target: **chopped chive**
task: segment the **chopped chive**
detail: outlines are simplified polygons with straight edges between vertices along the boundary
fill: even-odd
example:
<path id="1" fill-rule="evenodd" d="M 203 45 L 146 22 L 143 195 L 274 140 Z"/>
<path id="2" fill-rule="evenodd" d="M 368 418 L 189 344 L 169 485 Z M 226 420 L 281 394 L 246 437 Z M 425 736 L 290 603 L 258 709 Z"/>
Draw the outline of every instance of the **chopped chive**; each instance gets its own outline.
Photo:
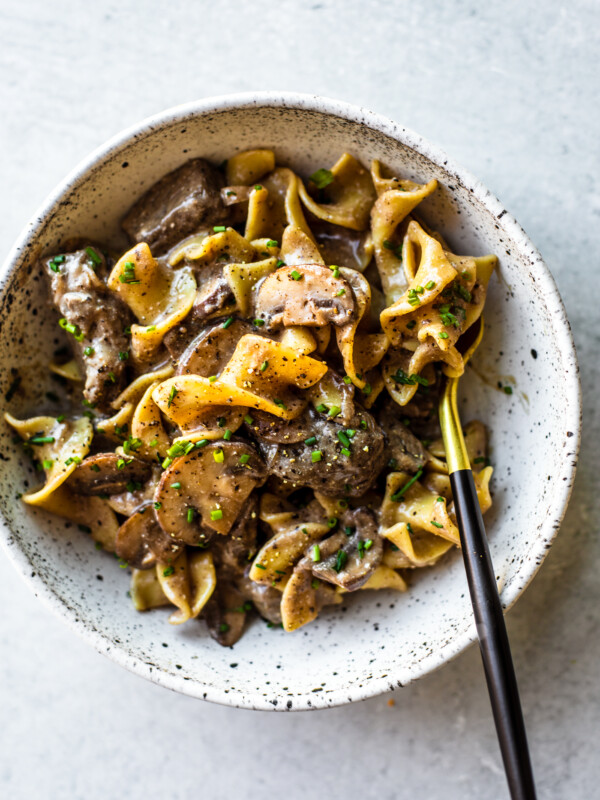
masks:
<path id="1" fill-rule="evenodd" d="M 285 410 L 287 409 L 286 405 L 281 400 L 277 398 L 273 398 L 273 402 L 278 406 Z"/>
<path id="2" fill-rule="evenodd" d="M 338 518 L 334 517 L 330 517 L 327 521 L 327 524 L 330 529 L 334 528 L 338 523 Z"/>
<path id="3" fill-rule="evenodd" d="M 195 448 L 199 449 L 207 445 L 209 441 L 210 440 L 203 438 L 205 439 L 198 440 L 195 444 Z"/>
<path id="4" fill-rule="evenodd" d="M 187 511 L 187 522 L 191 524 L 194 520 L 195 516 L 196 513 L 194 508 L 188 508 Z"/>
<path id="5" fill-rule="evenodd" d="M 217 419 L 217 423 L 218 427 L 224 427 L 226 422 L 226 418 L 224 417 L 220 417 Z"/>
<path id="6" fill-rule="evenodd" d="M 340 274 L 340 271 L 338 267 L 337 266 L 333 268 L 333 273 L 332 273 L 334 278 L 339 278 Z"/>
<path id="7" fill-rule="evenodd" d="M 285 262 L 283 260 L 279 259 L 278 259 L 276 263 L 276 267 L 279 268 L 283 266 L 285 266 Z"/>
<path id="8" fill-rule="evenodd" d="M 512 395 L 513 393 L 512 387 L 508 386 L 504 386 L 503 389 L 504 393 L 508 395 Z"/>
<path id="9" fill-rule="evenodd" d="M 260 563 L 255 563 L 257 564 L 253 565 L 260 569 L 265 570 L 266 570 L 266 566 Z"/>
<path id="10" fill-rule="evenodd" d="M 213 375 L 209 377 L 209 382 L 214 383 L 217 379 L 218 376 L 217 375 Z"/>
<path id="11" fill-rule="evenodd" d="M 294 269 L 290 274 L 293 280 L 298 281 L 302 279 L 302 274 L 296 270 Z"/>
<path id="12" fill-rule="evenodd" d="M 65 420 L 65 416 L 63 413 L 56 418 L 57 422 L 61 423 Z M 100 432 L 99 430 L 98 432 Z"/>
<path id="13" fill-rule="evenodd" d="M 43 462 L 43 469 L 48 470 L 52 468 L 54 462 L 50 459 L 45 459 Z"/>
<path id="14" fill-rule="evenodd" d="M 181 482 L 179 481 L 177 481 L 171 484 L 171 488 L 177 490 L 181 489 Z"/>
<path id="15" fill-rule="evenodd" d="M 254 190 L 257 191 L 259 191 L 263 189 L 263 186 L 259 184 L 257 184 L 254 186 Z"/>
<path id="16" fill-rule="evenodd" d="M 350 442 L 348 437 L 345 432 L 341 431 L 337 431 L 337 437 L 340 442 L 347 448 L 351 447 L 350 446 Z"/>
<path id="17" fill-rule="evenodd" d="M 421 467 L 414 476 L 408 481 L 397 491 L 392 495 L 391 499 L 395 502 L 400 502 L 403 496 L 414 483 L 419 480 L 424 470 Z"/>
<path id="18" fill-rule="evenodd" d="M 278 243 L 276 240 L 270 239 L 271 240 L 267 241 L 266 246 L 270 248 L 277 247 L 278 247 Z"/>
<path id="19" fill-rule="evenodd" d="M 129 359 L 129 352 L 127 351 L 121 351 L 118 353 L 118 357 L 120 361 L 125 361 Z"/>
<path id="20" fill-rule="evenodd" d="M 224 454 L 223 450 L 219 449 L 213 451 L 213 457 L 215 462 L 218 463 L 223 463 L 224 461 Z"/>
<path id="21" fill-rule="evenodd" d="M 344 447 L 340 449 L 343 456 L 350 457 L 351 455 L 351 451 L 348 449 Z"/>
<path id="22" fill-rule="evenodd" d="M 372 546 L 373 544 L 373 540 L 371 539 L 367 539 L 364 543 L 364 548 L 365 550 L 369 550 Z"/>
<path id="23" fill-rule="evenodd" d="M 171 388 L 168 399 L 168 407 L 170 407 L 179 391 L 174 384 Z"/>
<path id="24" fill-rule="evenodd" d="M 338 297 L 344 295 L 345 295 L 345 289 L 341 288 L 336 294 L 335 296 Z"/>
<path id="25" fill-rule="evenodd" d="M 245 415 L 244 418 L 244 422 L 249 425 L 252 425 L 254 421 L 252 417 L 249 415 Z"/>
<path id="26" fill-rule="evenodd" d="M 320 462 L 322 458 L 322 452 L 319 450 L 311 452 L 311 460 L 313 463 Z"/>
<path id="27" fill-rule="evenodd" d="M 340 407 L 336 405 L 332 405 L 329 410 L 328 415 L 329 416 L 333 418 L 337 417 L 341 412 L 341 407 Z"/>
<path id="28" fill-rule="evenodd" d="M 226 226 L 220 225 L 218 226 L 213 226 L 213 230 L 215 233 L 220 232 L 225 232 L 226 230 Z"/>
<path id="29" fill-rule="evenodd" d="M 336 563 L 334 567 L 335 571 L 338 573 L 343 569 L 348 560 L 348 554 L 343 550 L 339 550 L 336 555 Z"/>
<path id="30" fill-rule="evenodd" d="M 224 433 L 223 438 L 226 441 L 230 441 L 232 437 L 232 433 L 231 430 L 227 429 L 226 429 Z"/>
<path id="31" fill-rule="evenodd" d="M 102 259 L 100 257 L 93 248 L 88 246 L 85 249 L 86 254 L 89 256 L 94 265 L 98 265 L 102 263 Z"/>
<path id="32" fill-rule="evenodd" d="M 344 383 L 348 385 L 352 383 L 352 379 L 350 376 L 346 375 L 343 379 Z"/>
<path id="33" fill-rule="evenodd" d="M 362 419 L 360 422 L 360 428 L 366 430 L 368 426 L 366 420 Z"/>
<path id="34" fill-rule="evenodd" d="M 269 364 L 270 363 L 266 360 L 264 361 L 263 361 L 260 367 L 260 371 L 263 372 L 268 368 Z"/>
<path id="35" fill-rule="evenodd" d="M 36 444 L 36 445 L 40 444 L 55 443 L 55 437 L 51 436 L 34 436 L 28 440 L 29 444 Z"/>
<path id="36" fill-rule="evenodd" d="M 438 334 L 440 339 L 448 339 L 448 333 L 444 331 L 442 331 Z"/>
<path id="37" fill-rule="evenodd" d="M 355 436 L 356 432 L 356 430 L 352 429 L 346 429 L 345 432 L 347 436 L 351 439 Z"/>
<path id="38" fill-rule="evenodd" d="M 159 510 L 162 508 L 162 503 L 160 502 L 154 502 L 154 509 Z"/>
<path id="39" fill-rule="evenodd" d="M 84 350 L 83 352 L 84 356 L 88 357 L 94 355 L 95 351 L 93 347 L 89 346 L 87 346 Z"/>
<path id="40" fill-rule="evenodd" d="M 146 332 L 151 332 L 156 331 L 156 325 L 153 325 L 146 327 Z"/>
<path id="41" fill-rule="evenodd" d="M 73 463 L 77 464 L 77 465 L 81 464 L 82 460 L 80 457 L 76 456 L 71 456 L 64 461 L 65 465 L 68 466 Z"/>
<path id="42" fill-rule="evenodd" d="M 168 457 L 166 458 L 165 458 L 161 465 L 163 469 L 167 469 L 173 462 L 173 458 Z"/>
<path id="43" fill-rule="evenodd" d="M 150 447 L 154 447 L 158 444 L 158 440 L 156 438 L 152 440 L 151 440 L 149 444 Z"/>
<path id="44" fill-rule="evenodd" d="M 435 282 L 431 280 L 425 285 L 425 289 L 430 290 L 434 288 L 435 288 L 436 284 Z"/>
<path id="45" fill-rule="evenodd" d="M 317 440 L 316 436 L 312 436 L 304 440 L 304 443 L 307 445 L 311 445 L 316 444 Z"/>
<path id="46" fill-rule="evenodd" d="M 363 387 L 361 391 L 365 396 L 369 396 L 372 392 L 372 386 L 368 383 L 366 383 L 364 387 Z"/>
<path id="47" fill-rule="evenodd" d="M 242 464 L 246 464 L 248 463 L 250 459 L 250 455 L 248 454 L 242 454 L 239 459 L 239 463 Z"/>
<path id="48" fill-rule="evenodd" d="M 169 566 L 163 570 L 163 575 L 164 577 L 168 577 L 174 574 L 175 570 L 173 566 Z"/>
<path id="49" fill-rule="evenodd" d="M 311 175 L 309 179 L 319 190 L 324 188 L 332 183 L 334 179 L 334 177 L 331 171 L 324 168 L 320 168 Z"/>
<path id="50" fill-rule="evenodd" d="M 436 528 L 440 528 L 440 529 L 444 527 L 443 524 L 438 523 L 437 521 L 431 520 L 431 524 L 435 526 Z"/>
<path id="51" fill-rule="evenodd" d="M 328 411 L 328 406 L 322 403 L 316 407 L 317 412 L 322 413 L 324 413 Z"/>
<path id="52" fill-rule="evenodd" d="M 253 323 L 255 327 L 262 327 L 264 324 L 264 320 L 257 318 L 256 317 L 253 321 Z"/>
<path id="53" fill-rule="evenodd" d="M 233 322 L 235 317 L 231 316 L 230 316 L 223 322 L 222 327 L 223 329 L 227 329 Z"/>
<path id="54" fill-rule="evenodd" d="M 220 509 L 213 509 L 215 510 L 211 510 L 210 514 L 211 520 L 215 521 L 223 518 L 223 511 Z"/>
<path id="55" fill-rule="evenodd" d="M 99 465 L 94 463 L 90 467 L 91 470 L 95 472 L 100 472 L 101 470 Z"/>
<path id="56" fill-rule="evenodd" d="M 313 562 L 317 563 L 321 561 L 320 548 L 318 544 L 315 544 L 312 549 L 312 558 Z"/>

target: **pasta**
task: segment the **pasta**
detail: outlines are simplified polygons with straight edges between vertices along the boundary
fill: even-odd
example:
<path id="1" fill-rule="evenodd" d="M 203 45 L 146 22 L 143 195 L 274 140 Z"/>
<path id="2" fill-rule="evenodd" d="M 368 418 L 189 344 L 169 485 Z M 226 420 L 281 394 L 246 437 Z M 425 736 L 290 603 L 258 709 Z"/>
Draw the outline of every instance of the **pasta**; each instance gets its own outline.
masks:
<path id="1" fill-rule="evenodd" d="M 137 611 L 167 607 L 173 626 L 203 618 L 213 638 L 229 647 L 241 636 L 251 610 L 291 633 L 358 590 L 405 592 L 414 572 L 430 568 L 460 544 L 444 447 L 437 422 L 437 398 L 444 378 L 465 371 L 458 340 L 482 313 L 495 256 L 459 256 L 413 212 L 438 187 L 435 180 L 422 184 L 393 174 L 375 160 L 368 169 L 349 153 L 305 178 L 278 162 L 273 150 L 257 149 L 236 153 L 220 168 L 195 158 L 164 177 L 133 205 L 122 223 L 131 245 L 123 254 L 95 243 L 42 258 L 41 262 L 71 353 L 48 368 L 81 392 L 86 412 L 45 413 L 27 418 L 4 414 L 38 467 L 42 486 L 23 494 L 24 502 L 76 522 L 102 549 L 116 554 L 131 572 L 131 598 Z M 464 430 L 482 513 L 492 505 L 486 429 L 475 419 Z"/>

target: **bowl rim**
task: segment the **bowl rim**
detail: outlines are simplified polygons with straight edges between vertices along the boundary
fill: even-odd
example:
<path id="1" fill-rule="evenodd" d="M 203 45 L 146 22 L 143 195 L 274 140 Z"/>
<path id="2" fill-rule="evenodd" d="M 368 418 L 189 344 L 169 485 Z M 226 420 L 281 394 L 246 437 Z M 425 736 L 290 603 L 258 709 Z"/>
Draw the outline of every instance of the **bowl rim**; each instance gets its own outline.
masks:
<path id="1" fill-rule="evenodd" d="M 573 455 L 552 495 L 552 504 L 516 580 L 501 598 L 504 609 L 508 610 L 523 592 L 539 569 L 560 526 L 571 494 L 579 449 L 581 424 L 581 392 L 576 352 L 570 325 L 553 276 L 523 229 L 503 205 L 478 179 L 450 158 L 443 150 L 411 130 L 382 115 L 345 102 L 317 95 L 275 91 L 264 91 L 227 94 L 209 97 L 168 108 L 124 129 L 87 155 L 49 194 L 21 232 L 0 270 L 0 295 L 4 294 L 21 259 L 45 225 L 64 195 L 72 191 L 95 170 L 136 139 L 151 135 L 159 129 L 207 114 L 264 107 L 309 111 L 339 118 L 380 132 L 417 152 L 446 172 L 463 187 L 488 211 L 519 253 L 525 254 L 536 273 L 536 284 L 544 300 L 553 310 L 553 329 L 565 366 L 571 369 L 575 377 L 567 388 L 568 399 L 566 412 L 568 429 L 572 434 L 569 445 Z M 89 621 L 78 617 L 40 578 L 14 536 L 6 519 L 0 514 L 0 543 L 13 565 L 38 598 L 70 628 L 99 652 L 126 669 L 157 684 L 186 695 L 230 706 L 263 710 L 287 710 L 286 703 L 273 704 L 258 692 L 238 695 L 197 682 L 143 663 L 124 647 L 110 640 Z M 305 710 L 336 706 L 365 699 L 389 691 L 392 675 L 344 688 L 334 689 L 326 696 L 315 694 L 296 697 L 292 710 Z M 476 640 L 474 621 L 444 647 L 422 661 L 404 685 L 432 672 L 457 656 Z"/>

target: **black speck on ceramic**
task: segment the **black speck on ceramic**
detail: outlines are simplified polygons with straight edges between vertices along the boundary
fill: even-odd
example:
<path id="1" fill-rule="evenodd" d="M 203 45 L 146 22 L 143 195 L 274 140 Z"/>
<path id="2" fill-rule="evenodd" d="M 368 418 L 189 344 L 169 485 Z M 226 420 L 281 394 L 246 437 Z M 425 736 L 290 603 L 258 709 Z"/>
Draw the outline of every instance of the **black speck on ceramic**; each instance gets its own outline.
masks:
<path id="1" fill-rule="evenodd" d="M 118 222 L 133 201 L 158 178 L 191 157 L 204 156 L 218 163 L 237 151 L 259 146 L 274 148 L 279 161 L 307 174 L 332 163 L 346 150 L 366 163 L 378 157 L 400 175 L 424 182 L 436 177 L 441 188 L 418 209 L 425 219 L 444 234 L 456 252 L 477 255 L 496 252 L 501 263 L 492 281 L 486 313 L 486 336 L 462 385 L 461 413 L 464 421 L 477 416 L 490 427 L 494 506 L 486 518 L 492 556 L 502 587 L 502 603 L 509 608 L 538 569 L 558 529 L 570 492 L 578 449 L 580 404 L 576 358 L 568 322 L 552 277 L 521 228 L 484 187 L 435 148 L 400 125 L 356 107 L 316 97 L 269 93 L 209 99 L 167 111 L 125 132 L 91 155 L 59 186 L 25 230 L 10 255 L 0 277 L 0 390 L 3 398 L 14 387 L 3 408 L 20 417 L 41 409 L 59 412 L 44 393 L 56 387 L 45 365 L 62 340 L 36 260 L 39 254 L 54 252 L 69 237 L 84 235 L 95 241 L 123 245 Z M 202 623 L 169 627 L 166 610 L 137 614 L 128 598 L 129 577 L 112 556 L 97 551 L 88 537 L 75 526 L 20 503 L 18 493 L 39 483 L 7 426 L 0 424 L 0 505 L 3 543 L 13 562 L 40 598 L 101 652 L 141 676 L 192 696 L 240 707 L 281 710 L 319 708 L 351 702 L 400 687 L 440 666 L 465 648 L 476 637 L 460 555 L 456 553 L 433 569 L 416 572 L 405 595 L 359 592 L 293 635 L 256 621 L 231 652 L 213 642 Z M 512 396 L 498 390 L 497 384 L 512 386 Z"/>

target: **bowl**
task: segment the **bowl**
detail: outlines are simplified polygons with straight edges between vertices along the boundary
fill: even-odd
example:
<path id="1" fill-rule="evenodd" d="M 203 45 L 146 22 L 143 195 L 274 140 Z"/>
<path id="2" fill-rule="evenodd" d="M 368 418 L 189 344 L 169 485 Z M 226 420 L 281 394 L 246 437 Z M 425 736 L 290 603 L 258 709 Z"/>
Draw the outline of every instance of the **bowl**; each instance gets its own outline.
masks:
<path id="1" fill-rule="evenodd" d="M 501 261 L 490 288 L 484 340 L 460 387 L 462 420 L 479 417 L 490 427 L 494 504 L 485 521 L 504 608 L 511 607 L 538 570 L 559 527 L 572 487 L 579 439 L 580 399 L 576 354 L 564 308 L 551 275 L 520 226 L 482 184 L 421 137 L 382 116 L 333 100 L 298 94 L 262 93 L 210 98 L 168 110 L 130 128 L 91 154 L 58 186 L 24 230 L 5 263 L 0 277 L 0 385 L 4 396 L 19 376 L 22 382 L 4 406 L 19 416 L 38 410 L 51 383 L 46 366 L 57 343 L 54 311 L 48 306 L 45 280 L 36 267 L 37 256 L 55 250 L 68 238 L 80 235 L 124 246 L 118 222 L 133 201 L 157 179 L 191 157 L 202 156 L 218 163 L 237 151 L 259 146 L 274 148 L 279 159 L 306 174 L 332 164 L 345 149 L 366 163 L 378 157 L 398 174 L 424 182 L 436 177 L 441 188 L 420 207 L 426 221 L 444 234 L 455 252 L 476 255 L 495 252 Z M 460 553 L 412 577 L 409 593 L 365 592 L 322 614 L 316 622 L 290 635 L 257 619 L 231 650 L 218 646 L 201 623 L 170 627 L 166 611 L 136 613 L 127 597 L 128 577 L 111 556 L 97 551 L 77 527 L 19 502 L 19 491 L 38 482 L 33 470 L 21 457 L 5 424 L 0 429 L 2 542 L 10 559 L 41 600 L 97 650 L 137 674 L 183 694 L 238 707 L 285 710 L 321 708 L 359 700 L 400 687 L 443 665 L 473 642 L 476 635 Z M 513 395 L 498 391 L 498 384 L 510 384 Z"/>

